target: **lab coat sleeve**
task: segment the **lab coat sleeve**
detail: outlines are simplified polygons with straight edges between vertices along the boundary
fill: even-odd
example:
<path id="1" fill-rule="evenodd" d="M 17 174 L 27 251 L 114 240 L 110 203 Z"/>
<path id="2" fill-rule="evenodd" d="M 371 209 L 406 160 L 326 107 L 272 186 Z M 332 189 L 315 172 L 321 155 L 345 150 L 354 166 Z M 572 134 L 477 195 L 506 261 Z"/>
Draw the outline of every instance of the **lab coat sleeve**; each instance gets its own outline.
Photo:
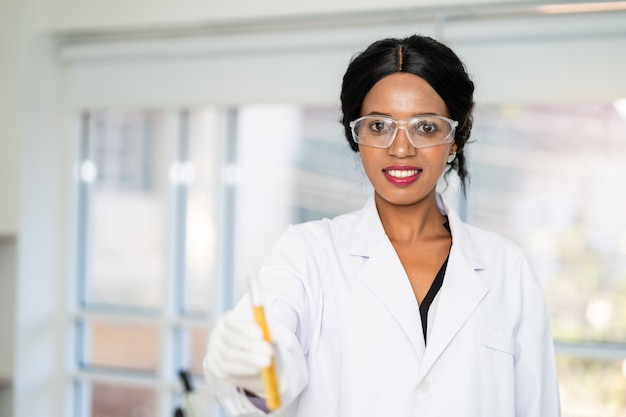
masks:
<path id="1" fill-rule="evenodd" d="M 255 406 L 236 386 L 217 380 L 205 369 L 206 378 L 213 395 L 229 416 L 255 416 L 278 415 L 295 401 L 308 382 L 306 356 L 313 327 L 319 314 L 319 276 L 322 262 L 316 259 L 314 245 L 293 225 L 282 236 L 274 248 L 264 260 L 259 273 L 260 283 L 266 316 L 276 353 L 277 370 L 280 376 L 281 408 L 269 414 Z M 247 295 L 234 307 L 239 310 L 251 310 L 251 304 Z"/>
<path id="2" fill-rule="evenodd" d="M 555 361 L 554 346 L 549 324 L 548 315 L 542 290 L 540 284 L 531 271 L 528 263 L 524 260 L 521 266 L 522 278 L 525 283 L 522 290 L 524 299 L 521 317 L 516 334 L 515 389 L 515 417 L 560 417 L 560 403 Z"/>

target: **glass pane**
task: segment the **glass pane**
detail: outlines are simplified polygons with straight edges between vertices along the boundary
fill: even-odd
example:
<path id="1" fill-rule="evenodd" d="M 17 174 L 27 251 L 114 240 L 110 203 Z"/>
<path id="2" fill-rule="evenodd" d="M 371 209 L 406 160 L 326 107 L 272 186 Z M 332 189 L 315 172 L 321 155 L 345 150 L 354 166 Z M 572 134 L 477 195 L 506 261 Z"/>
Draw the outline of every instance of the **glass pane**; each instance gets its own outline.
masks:
<path id="1" fill-rule="evenodd" d="M 328 217 L 332 217 L 360 208 L 371 193 L 371 187 L 358 157 L 350 148 L 344 136 L 343 127 L 339 122 L 340 117 L 336 108 L 301 108 L 295 120 L 299 125 L 295 131 L 297 144 L 294 158 L 290 163 L 294 175 L 289 186 L 290 200 L 289 204 L 292 208 L 291 223 L 296 223 Z"/>
<path id="2" fill-rule="evenodd" d="M 218 206 L 217 200 L 219 180 L 219 163 L 220 147 L 217 135 L 218 113 L 213 110 L 204 110 L 191 113 L 189 120 L 189 160 L 193 169 L 193 176 L 188 188 L 188 195 L 186 219 L 186 265 L 187 271 L 185 283 L 185 311 L 197 311 L 207 313 L 211 308 L 213 301 L 216 260 L 216 241 L 217 235 L 216 218 Z"/>
<path id="3" fill-rule="evenodd" d="M 189 329 L 189 337 L 190 341 L 189 346 L 189 356 L 190 360 L 189 369 L 192 374 L 199 376 L 203 376 L 203 360 L 206 350 L 208 331 L 207 327 L 193 327 Z"/>
<path id="4" fill-rule="evenodd" d="M 573 341 L 584 340 L 618 342 L 626 340 L 626 303 L 620 302 L 626 298 L 626 185 L 626 121 L 619 116 L 611 104 L 537 105 L 482 108 L 477 119 L 477 126 L 473 138 L 477 143 L 471 145 L 473 162 L 469 204 L 470 222 L 507 235 L 523 247 L 545 288 L 554 334 L 557 339 Z"/>
<path id="5" fill-rule="evenodd" d="M 91 417 L 154 417 L 159 415 L 156 405 L 156 391 L 149 389 L 100 383 L 92 383 L 87 388 L 91 391 L 87 394 L 91 397 Z"/>
<path id="6" fill-rule="evenodd" d="M 132 324 L 100 320 L 92 320 L 83 324 L 84 332 L 84 365 L 88 368 L 94 367 L 111 368 L 140 371 L 156 372 L 159 368 L 161 348 L 158 325 L 144 323 Z"/>
<path id="7" fill-rule="evenodd" d="M 608 361 L 588 360 L 577 358 L 561 357 L 557 359 L 563 416 L 590 417 L 620 417 L 626 415 L 626 361 L 612 362 Z"/>
<path id="8" fill-rule="evenodd" d="M 610 103 L 537 105 L 486 107 L 480 109 L 473 138 L 477 142 L 470 146 L 472 159 L 472 178 L 468 206 L 469 219 L 473 224 L 507 235 L 523 247 L 544 287 L 554 338 L 565 341 L 623 342 L 626 338 L 626 274 L 626 165 L 623 160 L 626 153 L 626 121 L 619 116 Z M 626 390 L 622 363 L 564 357 L 558 357 L 558 368 L 562 397 L 563 415 L 586 417 L 623 416 L 626 402 Z"/>
<path id="9" fill-rule="evenodd" d="M 336 109 L 332 108 L 305 108 L 289 105 L 268 105 L 264 106 L 246 106 L 239 109 L 237 128 L 238 138 L 237 159 L 239 168 L 235 220 L 237 227 L 235 238 L 235 300 L 246 289 L 245 276 L 256 273 L 256 269 L 261 258 L 289 224 L 336 215 L 359 208 L 370 194 L 370 189 L 357 157 L 346 142 Z"/>
<path id="10" fill-rule="evenodd" d="M 89 304 L 116 304 L 156 308 L 163 301 L 163 285 L 167 269 L 166 242 L 167 218 L 167 165 L 168 147 L 176 139 L 176 121 L 161 112 L 100 111 L 93 114 L 90 132 L 90 156 L 96 175 L 90 194 L 89 224 L 90 228 L 85 300 Z"/>

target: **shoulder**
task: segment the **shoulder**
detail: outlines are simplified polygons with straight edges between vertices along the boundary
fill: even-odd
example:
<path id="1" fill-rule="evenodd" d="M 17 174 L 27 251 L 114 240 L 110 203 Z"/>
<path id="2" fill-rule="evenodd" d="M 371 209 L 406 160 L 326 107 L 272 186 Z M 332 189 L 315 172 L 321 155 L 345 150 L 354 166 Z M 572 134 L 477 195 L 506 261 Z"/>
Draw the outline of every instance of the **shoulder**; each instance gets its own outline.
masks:
<path id="1" fill-rule="evenodd" d="M 501 261 L 505 258 L 508 260 L 515 258 L 521 259 L 526 257 L 518 244 L 511 239 L 501 234 L 467 223 L 461 219 L 452 206 L 449 205 L 438 195 L 438 203 L 443 212 L 447 215 L 452 234 L 453 244 L 459 245 L 467 258 L 474 261 L 474 265 L 489 264 L 493 261 Z"/>
<path id="2" fill-rule="evenodd" d="M 285 230 L 275 244 L 267 250 L 261 262 L 261 267 L 266 275 L 280 281 L 282 287 L 286 283 L 295 281 L 310 294 L 313 299 L 319 300 L 323 290 L 342 268 L 349 256 L 350 239 L 348 231 L 354 223 L 353 214 L 346 214 L 332 219 L 324 219 L 291 225 Z"/>
<path id="3" fill-rule="evenodd" d="M 501 234 L 465 223 L 461 223 L 467 237 L 467 241 L 474 246 L 477 251 L 485 257 L 491 257 L 497 254 L 505 255 L 508 257 L 525 258 L 525 255 L 521 247 L 513 240 Z"/>
<path id="4" fill-rule="evenodd" d="M 323 252 L 336 252 L 347 246 L 351 239 L 358 216 L 358 211 L 340 215 L 331 219 L 327 218 L 301 223 L 290 225 L 286 229 L 281 235 L 273 247 L 271 252 L 274 257 L 279 254 L 285 254 L 292 258 L 297 258 L 302 260 L 316 256 Z"/>
<path id="5" fill-rule="evenodd" d="M 333 241 L 344 240 L 349 236 L 354 229 L 358 215 L 358 211 L 338 215 L 331 219 L 327 218 L 291 225 L 287 228 L 281 237 L 279 242 L 287 243 L 291 244 L 299 241 L 305 244 L 317 245 Z"/>

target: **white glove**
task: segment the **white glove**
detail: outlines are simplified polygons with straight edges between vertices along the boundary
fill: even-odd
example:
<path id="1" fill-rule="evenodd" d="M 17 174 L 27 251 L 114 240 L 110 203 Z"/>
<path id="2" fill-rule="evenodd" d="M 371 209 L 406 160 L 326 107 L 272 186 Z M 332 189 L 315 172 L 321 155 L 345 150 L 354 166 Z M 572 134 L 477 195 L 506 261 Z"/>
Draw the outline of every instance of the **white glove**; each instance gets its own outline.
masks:
<path id="1" fill-rule="evenodd" d="M 230 383 L 253 392 L 261 397 L 265 397 L 265 391 L 261 371 L 270 365 L 274 351 L 270 343 L 264 340 L 261 329 L 254 320 L 252 312 L 238 312 L 230 311 L 219 319 L 215 327 L 209 335 L 207 351 L 204 361 L 207 369 L 219 380 Z"/>

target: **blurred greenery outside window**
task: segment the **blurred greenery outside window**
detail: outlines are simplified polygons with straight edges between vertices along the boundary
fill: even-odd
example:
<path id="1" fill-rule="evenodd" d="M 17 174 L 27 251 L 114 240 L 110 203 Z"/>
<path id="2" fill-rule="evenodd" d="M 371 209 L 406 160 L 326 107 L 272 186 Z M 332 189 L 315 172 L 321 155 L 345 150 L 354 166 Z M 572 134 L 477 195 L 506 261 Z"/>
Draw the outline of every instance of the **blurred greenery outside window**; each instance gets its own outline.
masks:
<path id="1" fill-rule="evenodd" d="M 573 104 L 484 107 L 478 110 L 471 148 L 472 180 L 467 207 L 469 222 L 506 235 L 522 246 L 544 288 L 556 345 L 563 415 L 582 417 L 626 416 L 626 302 L 626 197 L 626 113 L 612 103 Z"/>
<path id="2" fill-rule="evenodd" d="M 372 191 L 355 156 L 347 147 L 336 108 L 287 105 L 255 105 L 227 111 L 213 108 L 174 111 L 158 110 L 95 110 L 84 113 L 79 170 L 79 214 L 77 314 L 72 316 L 77 348 L 75 381 L 76 417 L 99 416 L 171 415 L 180 391 L 176 373 L 179 368 L 189 369 L 196 377 L 195 382 L 203 389 L 201 364 L 209 322 L 246 289 L 245 276 L 254 273 L 259 259 L 288 224 L 332 216 L 359 208 Z M 467 201 L 462 202 L 456 181 L 440 188 L 472 224 L 506 235 L 523 247 L 544 287 L 558 353 L 558 367 L 564 416 L 589 417 L 626 416 L 626 306 L 618 301 L 626 298 L 626 142 L 626 122 L 609 103 L 569 105 L 490 106 L 478 109 L 469 153 L 471 180 Z"/>

